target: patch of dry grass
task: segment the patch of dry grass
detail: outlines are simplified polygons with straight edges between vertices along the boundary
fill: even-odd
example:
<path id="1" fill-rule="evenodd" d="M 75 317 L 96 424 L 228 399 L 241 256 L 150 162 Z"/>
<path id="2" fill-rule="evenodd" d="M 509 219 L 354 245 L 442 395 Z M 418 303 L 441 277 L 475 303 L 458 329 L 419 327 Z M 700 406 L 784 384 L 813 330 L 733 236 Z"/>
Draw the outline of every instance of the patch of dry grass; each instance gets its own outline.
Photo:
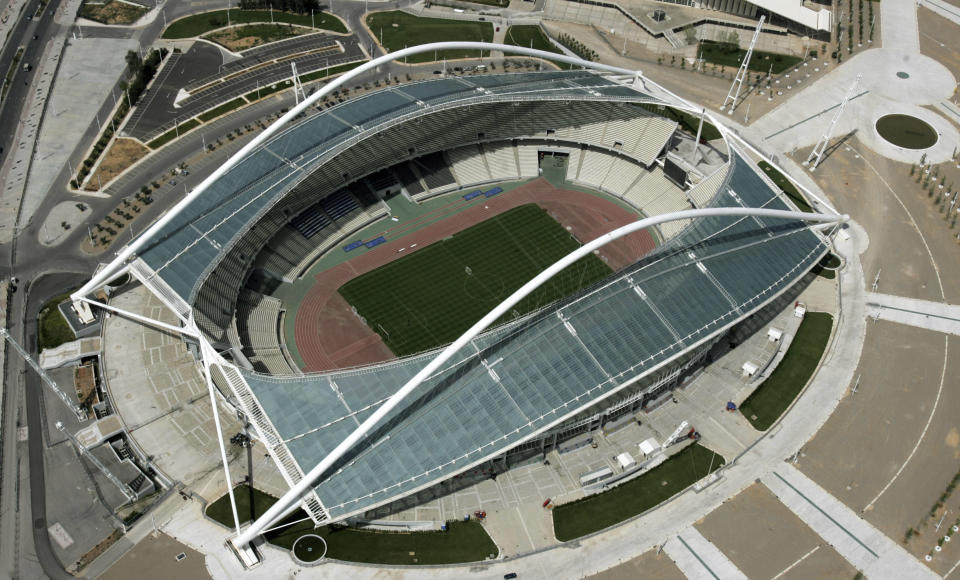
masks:
<path id="1" fill-rule="evenodd" d="M 132 139 L 118 138 L 106 153 L 96 171 L 87 183 L 85 190 L 97 190 L 100 183 L 105 184 L 120 174 L 150 152 L 147 147 Z"/>
<path id="2" fill-rule="evenodd" d="M 287 24 L 253 24 L 220 29 L 207 34 L 201 37 L 223 46 L 229 50 L 239 52 L 258 46 L 313 32 L 313 29 Z"/>
<path id="3" fill-rule="evenodd" d="M 110 25 L 125 25 L 134 23 L 147 12 L 146 8 L 137 5 L 115 0 L 110 0 L 100 3 L 86 2 L 82 5 L 78 16 Z"/>

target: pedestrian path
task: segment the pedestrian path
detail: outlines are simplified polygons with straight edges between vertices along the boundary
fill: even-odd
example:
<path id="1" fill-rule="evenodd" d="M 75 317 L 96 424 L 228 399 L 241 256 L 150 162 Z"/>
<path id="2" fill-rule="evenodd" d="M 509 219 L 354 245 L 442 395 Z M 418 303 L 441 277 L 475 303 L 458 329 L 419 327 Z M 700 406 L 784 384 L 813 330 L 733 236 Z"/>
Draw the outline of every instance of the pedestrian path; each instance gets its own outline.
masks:
<path id="1" fill-rule="evenodd" d="M 895 542 L 885 535 L 790 464 L 784 463 L 762 476 L 761 480 L 783 503 L 848 561 L 869 578 L 911 579 L 936 578 L 934 573 Z"/>
<path id="2" fill-rule="evenodd" d="M 880 16 L 882 25 L 882 45 L 884 49 L 901 51 L 913 53 L 919 53 L 919 32 L 917 14 L 917 0 L 883 0 L 880 7 Z M 930 0 L 923 0 L 924 4 Z"/>
<path id="3" fill-rule="evenodd" d="M 889 158 L 908 163 L 917 163 L 919 152 L 898 147 L 882 139 L 874 128 L 881 111 L 895 110 L 899 113 L 916 116 L 931 125 L 942 136 L 936 145 L 924 151 L 929 161 L 938 162 L 949 159 L 960 135 L 947 118 L 956 120 L 960 112 L 955 105 L 952 111 L 944 108 L 956 89 L 956 80 L 947 68 L 932 58 L 920 54 L 916 0 L 884 0 L 880 5 L 882 22 L 897 24 L 882 27 L 882 47 L 859 52 L 801 91 L 795 93 L 778 107 L 755 121 L 744 134 L 761 147 L 779 152 L 791 152 L 815 145 L 830 126 L 844 97 L 856 83 L 856 89 L 843 114 L 832 129 L 833 142 L 847 135 L 853 135 L 873 150 Z M 960 19 L 960 9 L 939 0 L 920 0 L 925 3 L 933 2 L 951 11 Z M 936 105 L 936 110 L 926 109 L 925 105 Z"/>
<path id="4" fill-rule="evenodd" d="M 66 41 L 67 29 L 61 29 L 52 38 L 34 63 L 32 91 L 28 93 L 21 111 L 21 119 L 14 129 L 15 134 L 11 144 L 10 151 L 0 168 L 0 244 L 10 242 L 19 230 L 30 222 L 33 206 L 20 208 L 24 201 L 29 173 L 35 161 L 46 161 L 35 157 L 39 126 L 47 108 L 49 92 Z M 75 14 L 80 6 L 80 0 L 70 0 L 64 3 L 65 9 Z M 17 224 L 19 215 L 22 223 Z"/>
<path id="5" fill-rule="evenodd" d="M 0 11 L 0 46 L 5 45 L 9 35 L 18 19 L 27 0 L 14 0 L 7 3 Z"/>
<path id="6" fill-rule="evenodd" d="M 960 124 L 960 108 L 952 102 L 947 100 L 934 104 L 935 108 L 940 111 L 957 123 Z"/>
<path id="7" fill-rule="evenodd" d="M 747 576 L 742 572 L 714 545 L 692 526 L 681 531 L 676 537 L 672 538 L 664 544 L 663 549 L 688 579 L 695 580 L 715 580 L 742 579 L 746 580 Z"/>
<path id="8" fill-rule="evenodd" d="M 960 335 L 960 305 L 953 305 L 937 302 L 882 294 L 870 293 L 867 298 L 867 312 L 870 317 L 908 325 L 949 334 Z"/>
<path id="9" fill-rule="evenodd" d="M 942 0 L 921 0 L 918 4 L 927 8 L 941 16 L 950 20 L 959 25 L 960 25 L 960 8 L 957 7 Z"/>

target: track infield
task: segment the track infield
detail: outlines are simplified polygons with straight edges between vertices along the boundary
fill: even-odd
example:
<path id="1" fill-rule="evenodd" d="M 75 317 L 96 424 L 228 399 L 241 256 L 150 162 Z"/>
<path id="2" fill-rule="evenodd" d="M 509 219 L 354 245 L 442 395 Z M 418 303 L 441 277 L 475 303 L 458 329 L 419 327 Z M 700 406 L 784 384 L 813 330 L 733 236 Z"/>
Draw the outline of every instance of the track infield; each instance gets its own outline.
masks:
<path id="1" fill-rule="evenodd" d="M 544 210 L 533 204 L 526 204 L 491 218 L 417 252 L 389 263 L 352 280 L 340 288 L 339 292 L 380 336 L 395 355 L 405 357 L 452 342 L 499 303 L 548 266 L 580 246 L 579 242 Z M 567 268 L 520 302 L 498 322 L 505 322 L 565 297 L 610 275 L 613 270 L 595 255 L 589 255 Z"/>
<path id="2" fill-rule="evenodd" d="M 447 205 L 423 216 L 367 232 L 365 239 L 384 235 L 389 241 L 346 261 L 312 274 L 310 287 L 300 299 L 287 302 L 294 319 L 288 344 L 292 344 L 302 370 L 313 372 L 360 366 L 396 358 L 381 337 L 360 320 L 338 290 L 352 280 L 407 255 L 418 253 L 468 228 L 523 205 L 533 203 L 542 208 L 570 234 L 583 243 L 637 219 L 637 214 L 605 197 L 556 187 L 544 179 L 540 178 L 463 209 L 461 196 L 451 196 Z M 614 270 L 619 270 L 655 248 L 655 239 L 648 230 L 628 235 L 601 248 L 597 255 Z"/>

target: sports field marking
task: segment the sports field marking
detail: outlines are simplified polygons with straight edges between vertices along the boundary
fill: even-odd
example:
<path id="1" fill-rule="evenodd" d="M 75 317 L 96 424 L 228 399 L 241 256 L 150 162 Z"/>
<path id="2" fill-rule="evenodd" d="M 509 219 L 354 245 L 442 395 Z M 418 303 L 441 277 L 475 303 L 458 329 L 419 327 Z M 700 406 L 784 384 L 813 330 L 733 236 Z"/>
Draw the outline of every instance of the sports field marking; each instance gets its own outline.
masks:
<path id="1" fill-rule="evenodd" d="M 338 291 L 398 357 L 414 354 L 449 343 L 487 313 L 499 302 L 555 261 L 579 246 L 579 242 L 544 210 L 535 204 L 526 204 L 493 217 L 440 241 L 403 256 L 344 284 Z M 598 257 L 591 255 L 570 267 L 549 284 L 517 305 L 516 314 L 522 315 L 567 296 L 610 275 L 613 271 Z"/>

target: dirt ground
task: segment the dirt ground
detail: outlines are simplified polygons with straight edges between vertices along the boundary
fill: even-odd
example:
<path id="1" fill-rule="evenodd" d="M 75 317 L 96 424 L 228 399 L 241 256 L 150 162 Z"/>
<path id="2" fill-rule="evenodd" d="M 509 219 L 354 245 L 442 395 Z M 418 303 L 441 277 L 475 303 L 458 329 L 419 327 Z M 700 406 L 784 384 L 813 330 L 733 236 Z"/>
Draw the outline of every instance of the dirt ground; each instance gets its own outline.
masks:
<path id="1" fill-rule="evenodd" d="M 943 374 L 945 338 L 943 334 L 882 321 L 869 321 L 863 355 L 855 375 L 860 377 L 858 392 L 848 394 L 821 430 L 802 450 L 798 468 L 855 511 L 862 512 L 896 475 L 910 454 L 924 430 L 936 400 Z M 900 475 L 873 506 L 864 512 L 864 517 L 896 541 L 902 539 L 907 528 L 922 520 L 956 472 L 960 455 L 960 432 L 956 412 L 960 407 L 960 392 L 957 388 L 957 363 L 949 373 L 935 414 L 923 441 Z M 952 347 L 957 348 L 960 341 L 953 339 Z"/>
<path id="2" fill-rule="evenodd" d="M 96 3 L 92 2 L 84 3 L 83 7 L 80 12 L 80 16 L 88 18 L 110 25 L 122 25 L 131 24 L 135 22 L 148 11 L 143 7 L 124 2 L 113 0 L 109 0 L 104 3 Z"/>
<path id="3" fill-rule="evenodd" d="M 957 51 L 956 36 L 958 32 L 957 25 L 927 8 L 921 3 L 917 13 L 919 29 L 919 41 L 921 53 L 935 59 L 949 69 L 956 78 L 960 79 L 960 55 Z M 960 5 L 960 0 L 956 2 Z"/>
<path id="4" fill-rule="evenodd" d="M 211 578 L 205 567 L 205 556 L 165 534 L 161 533 L 154 537 L 148 536 L 125 555 L 101 576 L 101 580 L 126 580 L 147 577 L 151 580 L 160 580 L 207 579 Z M 187 556 L 178 562 L 176 556 L 182 552 Z"/>
<path id="5" fill-rule="evenodd" d="M 817 169 L 814 178 L 841 212 L 847 213 L 868 231 L 870 247 L 862 257 L 866 285 L 869 290 L 879 270 L 880 274 L 877 292 L 938 301 L 942 299 L 937 278 L 937 270 L 943 283 L 946 303 L 960 304 L 960 248 L 955 237 L 960 226 L 951 227 L 935 200 L 910 175 L 910 165 L 889 160 L 873 152 L 854 138 L 836 148 Z M 960 187 L 960 171 L 953 167 L 946 170 L 949 184 L 956 177 L 954 187 Z M 922 232 L 937 265 L 936 271 L 917 230 Z M 916 229 L 900 202 L 901 200 L 916 222 Z M 802 161 L 805 151 L 799 151 L 794 159 Z"/>
<path id="6" fill-rule="evenodd" d="M 448 216 L 422 229 L 403 235 L 409 224 L 402 223 L 369 237 L 384 235 L 389 241 L 344 263 L 317 274 L 315 283 L 295 311 L 295 338 L 297 349 L 305 364 L 304 371 L 317 371 L 356 366 L 395 358 L 378 335 L 359 320 L 337 291 L 347 281 L 395 259 L 403 247 L 408 255 L 414 243 L 420 249 L 475 224 L 523 204 L 538 203 L 582 242 L 591 240 L 606 232 L 636 220 L 636 214 L 600 197 L 576 191 L 556 189 L 544 179 L 537 180 Z M 608 245 L 598 255 L 614 269 L 627 265 L 654 248 L 654 240 L 648 232 L 638 232 Z M 451 206 L 459 207 L 464 202 L 459 196 L 450 196 Z"/>
<path id="7" fill-rule="evenodd" d="M 763 484 L 754 484 L 697 523 L 696 528 L 722 552 L 749 578 L 773 578 L 802 559 L 790 572 L 795 577 L 819 578 L 836 577 L 852 578 L 857 571 L 785 506 Z"/>
<path id="8" fill-rule="evenodd" d="M 632 580 L 641 578 L 661 580 L 684 580 L 685 576 L 666 554 L 657 554 L 655 550 L 651 550 L 638 557 L 623 563 L 598 574 L 587 577 L 588 580 Z"/>
<path id="9" fill-rule="evenodd" d="M 117 138 L 106 153 L 99 166 L 88 182 L 86 189 L 91 190 L 97 190 L 100 183 L 105 185 L 111 180 L 125 171 L 131 166 L 149 153 L 149 149 L 135 140 L 126 138 Z"/>
<path id="10" fill-rule="evenodd" d="M 960 337 L 950 337 L 944 387 L 934 419 L 916 453 L 899 478 L 877 503 L 874 509 L 866 514 L 867 519 L 885 531 L 898 541 L 903 539 L 907 527 L 914 526 L 921 533 L 909 541 L 908 548 L 920 558 L 936 545 L 937 540 L 960 515 L 960 492 L 954 490 L 945 503 L 947 511 L 943 526 L 939 532 L 934 529 L 944 511 L 940 511 L 933 517 L 929 516 L 930 511 L 953 477 L 960 469 L 960 421 L 956 416 L 960 403 Z M 960 550 L 955 544 L 960 543 L 960 536 L 955 535 L 952 542 L 944 545 L 943 553 L 935 553 L 930 566 L 941 575 L 960 560 Z M 942 358 L 938 366 L 942 372 Z M 943 338 L 938 336 L 942 345 Z"/>

